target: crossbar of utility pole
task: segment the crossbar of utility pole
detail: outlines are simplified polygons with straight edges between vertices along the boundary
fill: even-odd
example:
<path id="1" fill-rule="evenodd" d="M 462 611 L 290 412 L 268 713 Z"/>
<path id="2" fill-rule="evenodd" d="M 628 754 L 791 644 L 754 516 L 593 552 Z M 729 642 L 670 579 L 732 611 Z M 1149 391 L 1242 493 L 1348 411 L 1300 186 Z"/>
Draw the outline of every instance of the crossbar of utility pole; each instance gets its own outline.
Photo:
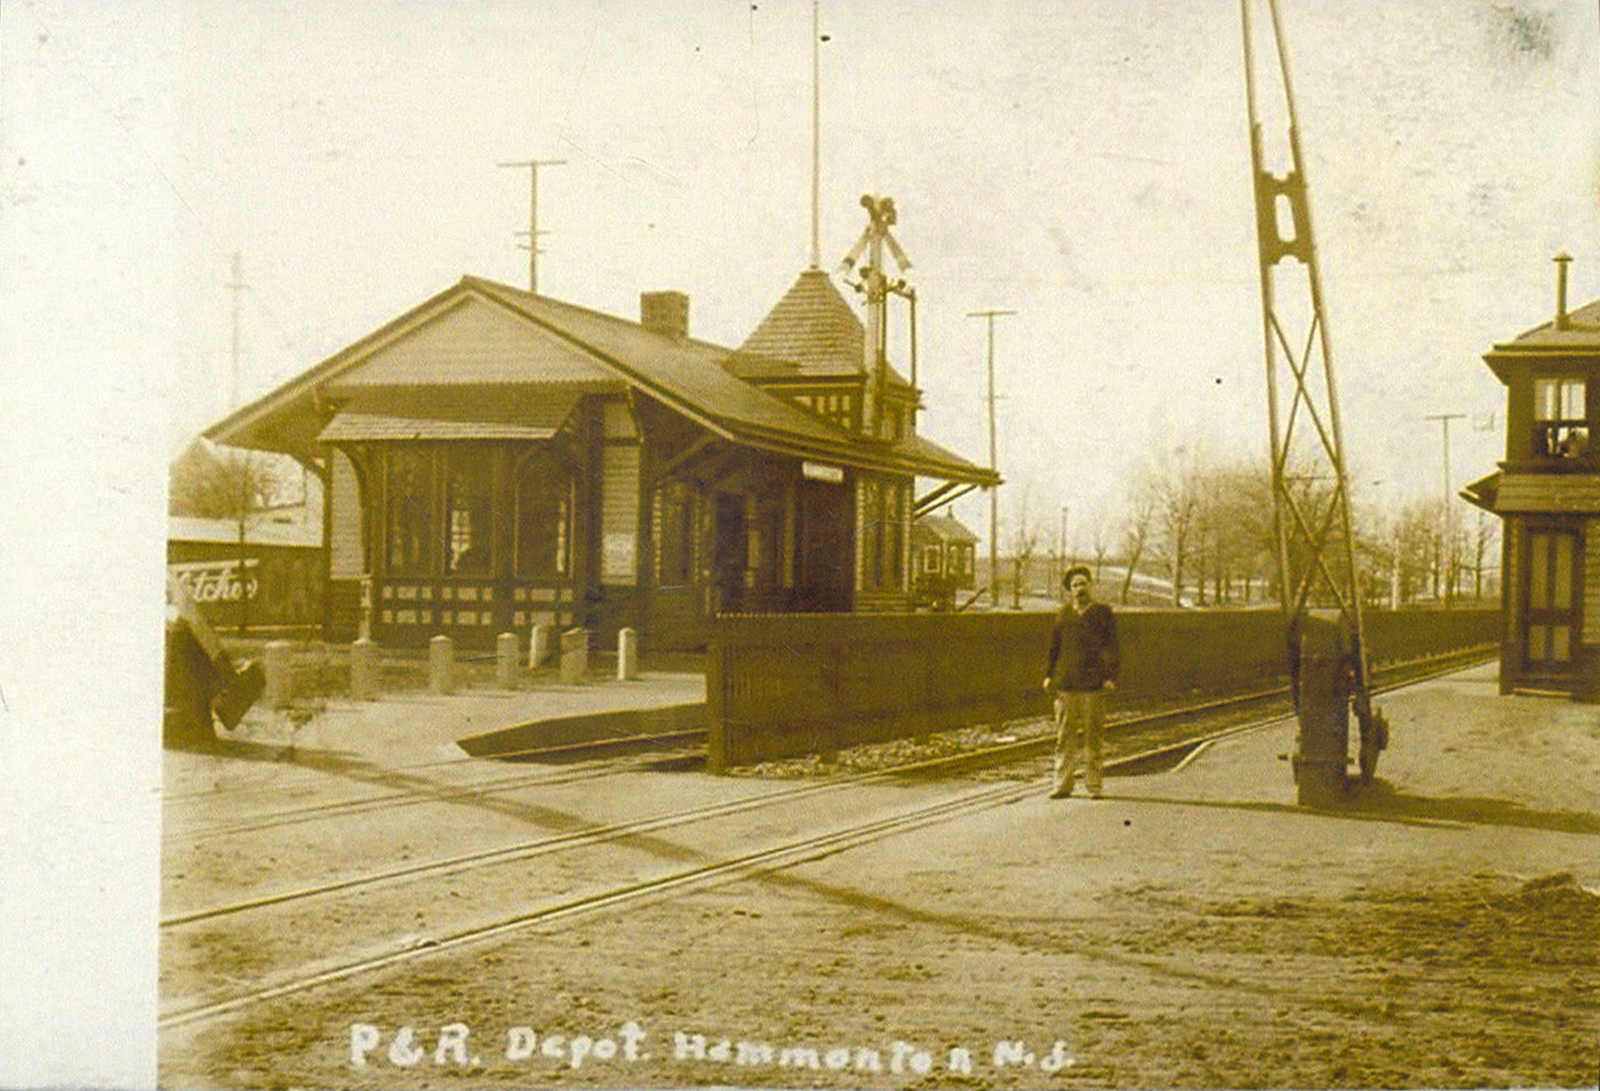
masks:
<path id="1" fill-rule="evenodd" d="M 998 475 L 995 405 L 994 318 L 1015 315 L 1015 310 L 997 309 L 988 309 L 969 313 L 968 318 L 985 318 L 987 327 L 987 378 L 988 384 L 987 403 L 989 438 L 989 468 Z M 999 603 L 998 580 L 998 485 L 989 489 L 991 502 L 990 523 L 990 594 L 991 608 L 997 608 Z"/>
<path id="2" fill-rule="evenodd" d="M 537 294 L 538 290 L 537 264 L 538 246 L 538 237 L 542 233 L 538 227 L 538 177 L 539 167 L 565 165 L 568 161 L 560 160 L 529 160 L 514 162 L 502 162 L 497 165 L 502 168 L 527 169 L 530 174 L 530 204 L 528 237 L 529 261 L 529 277 L 530 291 Z"/>

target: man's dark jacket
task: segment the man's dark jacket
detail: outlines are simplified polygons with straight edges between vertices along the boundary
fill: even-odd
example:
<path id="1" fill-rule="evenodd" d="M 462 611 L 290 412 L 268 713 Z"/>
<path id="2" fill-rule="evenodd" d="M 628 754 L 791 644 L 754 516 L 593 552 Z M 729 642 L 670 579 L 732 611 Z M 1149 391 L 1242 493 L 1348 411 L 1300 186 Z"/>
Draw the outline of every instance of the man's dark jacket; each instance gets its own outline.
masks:
<path id="1" fill-rule="evenodd" d="M 1092 603 L 1081 613 L 1069 602 L 1060 611 L 1052 635 L 1047 673 L 1054 689 L 1062 691 L 1095 691 L 1101 689 L 1106 681 L 1115 681 L 1120 667 L 1120 655 L 1115 618 L 1110 608 L 1102 603 Z"/>

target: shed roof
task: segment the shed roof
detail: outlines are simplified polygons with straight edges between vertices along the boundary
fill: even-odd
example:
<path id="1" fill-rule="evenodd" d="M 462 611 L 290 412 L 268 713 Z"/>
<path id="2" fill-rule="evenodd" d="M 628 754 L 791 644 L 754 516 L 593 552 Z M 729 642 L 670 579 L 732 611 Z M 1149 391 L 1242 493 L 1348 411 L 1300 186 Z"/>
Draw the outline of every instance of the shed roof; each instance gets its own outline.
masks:
<path id="1" fill-rule="evenodd" d="M 917 525 L 927 528 L 945 541 L 961 541 L 974 543 L 978 541 L 977 535 L 958 520 L 951 516 L 941 515 L 925 515 L 916 520 Z"/>
<path id="2" fill-rule="evenodd" d="M 454 386 L 365 386 L 341 388 L 340 408 L 318 436 L 323 442 L 388 439 L 549 439 L 557 433 L 589 386 L 572 383 L 560 383 L 553 386 L 522 384 L 501 387 L 481 384 Z"/>
<path id="3" fill-rule="evenodd" d="M 1496 513 L 1502 472 L 1497 471 L 1470 483 L 1461 490 L 1459 495 L 1473 505 L 1491 513 Z"/>
<path id="4" fill-rule="evenodd" d="M 1495 345 L 1496 351 L 1512 351 L 1534 349 L 1575 349 L 1600 352 L 1600 299 L 1569 312 L 1564 327 L 1558 328 L 1555 318 L 1520 334 L 1509 342 Z"/>

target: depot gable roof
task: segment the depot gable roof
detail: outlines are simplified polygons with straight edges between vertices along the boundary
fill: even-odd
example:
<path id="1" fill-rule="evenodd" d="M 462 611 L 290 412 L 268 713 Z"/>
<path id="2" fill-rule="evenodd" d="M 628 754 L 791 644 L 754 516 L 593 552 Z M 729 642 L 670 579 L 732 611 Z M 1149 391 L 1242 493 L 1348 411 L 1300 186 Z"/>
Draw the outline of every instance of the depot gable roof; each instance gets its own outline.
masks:
<path id="1" fill-rule="evenodd" d="M 783 454 L 986 485 L 999 482 L 997 475 L 917 436 L 892 445 L 866 441 L 820 417 L 765 392 L 724 368 L 730 350 L 710 343 L 654 331 L 634 322 L 470 276 L 206 430 L 205 436 L 219 442 L 309 456 L 319 438 L 352 438 L 361 431 L 397 436 L 412 427 L 416 438 L 454 438 L 415 427 L 418 420 L 431 419 L 468 423 L 479 418 L 391 410 L 398 433 L 370 419 L 374 414 L 349 406 L 351 417 L 336 425 L 335 414 L 359 392 L 437 387 L 594 390 L 632 388 L 645 392 L 727 440 Z M 548 422 L 528 420 L 528 427 L 549 428 Z M 479 421 L 509 427 L 517 421 Z"/>

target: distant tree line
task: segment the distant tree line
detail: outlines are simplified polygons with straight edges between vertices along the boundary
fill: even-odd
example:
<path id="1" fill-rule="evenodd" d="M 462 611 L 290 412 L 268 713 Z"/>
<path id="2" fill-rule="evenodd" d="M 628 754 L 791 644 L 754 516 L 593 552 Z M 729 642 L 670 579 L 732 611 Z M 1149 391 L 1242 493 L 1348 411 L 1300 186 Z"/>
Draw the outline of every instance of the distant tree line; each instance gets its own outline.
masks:
<path id="1" fill-rule="evenodd" d="M 1128 602 L 1135 574 L 1155 575 L 1170 584 L 1172 605 L 1209 606 L 1241 605 L 1279 598 L 1276 532 L 1269 460 L 1217 459 L 1188 448 L 1175 448 L 1157 456 L 1129 481 L 1120 522 L 1121 561 L 1125 569 L 1118 597 Z M 1427 601 L 1477 600 L 1498 595 L 1499 521 L 1458 501 L 1446 508 L 1442 498 L 1412 500 L 1396 507 L 1383 507 L 1376 492 L 1364 493 L 1351 484 L 1350 509 L 1359 582 L 1367 605 L 1406 605 Z M 1303 512 L 1323 512 L 1332 497 L 1333 481 L 1289 471 L 1285 478 Z M 1290 566 L 1297 571 L 1307 557 L 1291 554 Z"/>

